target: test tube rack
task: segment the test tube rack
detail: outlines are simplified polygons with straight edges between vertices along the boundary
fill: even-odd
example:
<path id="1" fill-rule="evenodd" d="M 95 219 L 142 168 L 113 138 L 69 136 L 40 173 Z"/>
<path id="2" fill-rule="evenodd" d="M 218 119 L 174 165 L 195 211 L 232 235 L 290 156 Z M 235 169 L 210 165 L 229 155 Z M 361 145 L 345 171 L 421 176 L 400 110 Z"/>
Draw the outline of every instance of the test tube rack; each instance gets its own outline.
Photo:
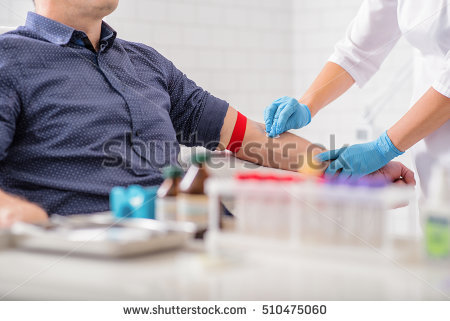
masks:
<path id="1" fill-rule="evenodd" d="M 420 244 L 414 231 L 418 228 L 417 218 L 413 210 L 409 213 L 408 224 L 411 231 L 409 238 L 400 238 L 390 233 L 387 217 L 389 209 L 406 205 L 414 200 L 414 189 L 407 186 L 372 183 L 366 184 L 345 184 L 317 179 L 298 179 L 294 176 L 255 178 L 251 175 L 238 175 L 237 178 L 210 178 L 205 186 L 209 198 L 210 225 L 206 241 L 211 252 L 218 252 L 222 248 L 257 251 L 262 251 L 280 254 L 304 253 L 312 253 L 320 255 L 332 255 L 358 257 L 373 256 L 382 253 L 398 259 L 417 259 L 421 252 Z M 221 202 L 228 201 L 234 202 L 235 227 L 231 230 L 221 230 Z"/>

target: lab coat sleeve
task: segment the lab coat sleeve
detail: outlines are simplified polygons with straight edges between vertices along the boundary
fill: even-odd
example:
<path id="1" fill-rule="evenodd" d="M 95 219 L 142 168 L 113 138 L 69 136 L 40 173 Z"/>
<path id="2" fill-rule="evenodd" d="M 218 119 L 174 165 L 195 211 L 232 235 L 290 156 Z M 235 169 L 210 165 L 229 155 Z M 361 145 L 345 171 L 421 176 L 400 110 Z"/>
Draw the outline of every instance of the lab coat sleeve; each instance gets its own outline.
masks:
<path id="1" fill-rule="evenodd" d="M 449 51 L 446 56 L 446 63 L 443 68 L 437 80 L 433 83 L 432 87 L 437 91 L 443 95 L 449 98 L 450 98 L 450 51 Z"/>
<path id="2" fill-rule="evenodd" d="M 378 70 L 385 59 L 395 45 L 401 37 L 401 32 L 398 25 L 397 12 L 397 0 L 364 0 L 356 16 L 347 29 L 346 36 L 335 46 L 335 50 L 329 61 L 336 63 L 346 70 L 353 78 L 359 87 L 363 87 Z"/>

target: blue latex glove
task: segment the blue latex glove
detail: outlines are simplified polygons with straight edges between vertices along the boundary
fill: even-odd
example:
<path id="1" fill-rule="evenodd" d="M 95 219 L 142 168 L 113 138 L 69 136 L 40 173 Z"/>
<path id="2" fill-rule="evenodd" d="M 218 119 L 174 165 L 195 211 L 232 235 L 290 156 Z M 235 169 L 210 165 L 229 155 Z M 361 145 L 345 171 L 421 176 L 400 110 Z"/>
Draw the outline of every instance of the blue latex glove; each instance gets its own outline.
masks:
<path id="1" fill-rule="evenodd" d="M 308 125 L 311 121 L 311 112 L 307 106 L 299 103 L 296 99 L 285 96 L 274 101 L 270 106 L 265 109 L 264 115 L 264 119 L 266 127 L 266 131 L 270 137 L 274 137 L 283 133 L 291 129 L 298 129 Z"/>
<path id="2" fill-rule="evenodd" d="M 338 170 L 342 170 L 339 174 L 339 176 L 344 178 L 355 177 L 360 177 L 372 173 L 386 165 L 389 162 L 396 157 L 404 154 L 396 148 L 385 131 L 378 139 L 372 142 L 345 147 L 337 150 L 329 151 L 320 154 L 315 157 L 320 161 L 332 161 L 325 173 L 325 175 L 331 176 L 336 174 Z"/>

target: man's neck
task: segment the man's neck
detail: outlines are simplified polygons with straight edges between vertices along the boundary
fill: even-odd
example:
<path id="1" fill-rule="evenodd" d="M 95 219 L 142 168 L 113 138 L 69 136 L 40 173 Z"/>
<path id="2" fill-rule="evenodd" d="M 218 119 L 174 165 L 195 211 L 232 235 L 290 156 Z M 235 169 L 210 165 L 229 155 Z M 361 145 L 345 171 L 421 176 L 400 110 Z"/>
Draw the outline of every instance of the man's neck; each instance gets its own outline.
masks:
<path id="1" fill-rule="evenodd" d="M 37 7 L 36 12 L 41 15 L 58 22 L 85 33 L 91 42 L 96 51 L 98 51 L 101 34 L 102 19 L 93 19 L 89 17 L 80 17 L 76 15 L 70 14 L 71 11 L 66 9 L 64 10 L 57 10 L 60 8 L 54 8 L 48 7 L 42 6 L 44 7 Z"/>

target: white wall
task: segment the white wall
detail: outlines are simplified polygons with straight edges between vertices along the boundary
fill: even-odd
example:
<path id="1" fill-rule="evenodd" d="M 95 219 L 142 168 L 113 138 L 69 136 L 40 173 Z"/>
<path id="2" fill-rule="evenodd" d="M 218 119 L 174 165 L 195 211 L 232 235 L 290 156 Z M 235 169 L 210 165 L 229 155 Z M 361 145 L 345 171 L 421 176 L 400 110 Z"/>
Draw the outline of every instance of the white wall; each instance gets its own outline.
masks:
<path id="1" fill-rule="evenodd" d="M 29 10 L 33 10 L 34 6 L 32 0 L 0 0 L 0 26 L 17 26 L 23 24 L 25 20 L 27 11 Z"/>
<path id="2" fill-rule="evenodd" d="M 182 70 L 199 84 L 217 96 L 225 99 L 254 119 L 262 120 L 264 108 L 274 99 L 284 95 L 301 96 L 333 50 L 334 43 L 342 37 L 348 24 L 357 11 L 362 0 L 163 0 L 121 0 L 117 11 L 107 19 L 122 38 L 145 43 L 155 48 L 172 60 Z M 379 132 L 395 122 L 408 107 L 411 88 L 410 77 L 393 91 L 391 83 L 398 77 L 399 72 L 410 59 L 410 48 L 402 41 L 395 49 L 378 74 L 363 90 L 355 88 L 318 115 L 310 126 L 298 132 L 315 142 L 329 146 L 329 134 L 335 134 L 338 145 L 355 142 L 355 128 L 365 108 L 376 105 L 380 97 L 393 96 L 381 105 L 386 107 L 375 123 Z M 26 11 L 32 9 L 32 0 L 0 0 L 0 25 L 21 25 L 26 18 Z"/>
<path id="3" fill-rule="evenodd" d="M 120 1 L 119 9 L 107 20 L 118 30 L 120 37 L 143 42 L 152 46 L 174 61 L 177 66 L 200 85 L 217 96 L 226 100 L 253 118 L 262 120 L 262 110 L 273 98 L 291 92 L 293 83 L 292 58 L 292 47 L 291 0 L 142 0 Z"/>

